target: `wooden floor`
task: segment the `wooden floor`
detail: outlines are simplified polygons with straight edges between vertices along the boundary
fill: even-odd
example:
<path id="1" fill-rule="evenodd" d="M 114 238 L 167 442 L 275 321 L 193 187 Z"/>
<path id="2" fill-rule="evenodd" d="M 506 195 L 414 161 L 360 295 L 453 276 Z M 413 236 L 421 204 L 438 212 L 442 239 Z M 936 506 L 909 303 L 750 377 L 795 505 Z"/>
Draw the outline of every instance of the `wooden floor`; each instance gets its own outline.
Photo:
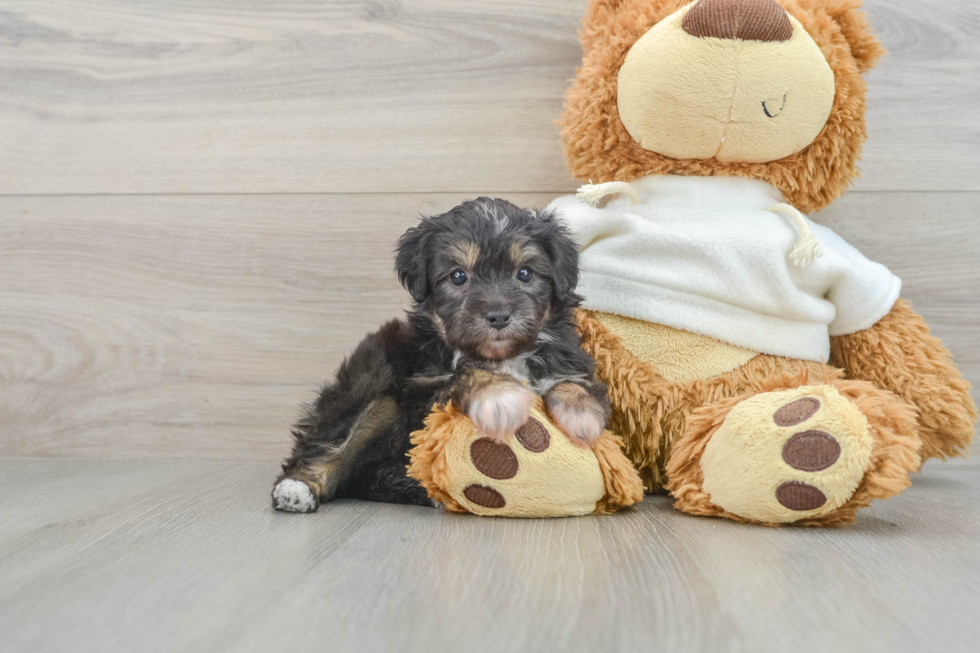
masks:
<path id="1" fill-rule="evenodd" d="M 581 55 L 575 32 L 587 0 L 2 0 L 0 13 L 0 651 L 11 651 L 524 651 L 976 651 L 980 634 L 980 466 L 968 460 L 929 466 L 910 491 L 862 513 L 855 527 L 836 531 L 768 530 L 674 514 L 665 497 L 650 497 L 637 509 L 619 516 L 549 521 L 505 521 L 450 516 L 431 510 L 341 502 L 308 517 L 273 514 L 266 497 L 299 405 L 366 332 L 406 306 L 391 269 L 392 243 L 417 217 L 483 194 L 541 207 L 579 184 L 567 174 L 554 121 Z M 890 53 L 869 76 L 868 139 L 855 189 L 815 218 L 902 277 L 903 291 L 947 345 L 980 398 L 980 15 L 976 0 L 865 0 L 873 25 Z"/>
<path id="2" fill-rule="evenodd" d="M 611 516 L 548 520 L 508 520 L 444 514 L 436 509 L 341 501 L 310 515 L 274 513 L 267 500 L 274 464 L 202 461 L 87 461 L 0 459 L 0 652 L 353 651 L 449 652 L 750 651 L 974 652 L 980 637 L 980 469 L 931 465 L 905 494 L 867 510 L 856 526 L 840 530 L 768 529 L 682 515 L 670 509 L 667 496 L 650 496 L 634 510 Z"/>

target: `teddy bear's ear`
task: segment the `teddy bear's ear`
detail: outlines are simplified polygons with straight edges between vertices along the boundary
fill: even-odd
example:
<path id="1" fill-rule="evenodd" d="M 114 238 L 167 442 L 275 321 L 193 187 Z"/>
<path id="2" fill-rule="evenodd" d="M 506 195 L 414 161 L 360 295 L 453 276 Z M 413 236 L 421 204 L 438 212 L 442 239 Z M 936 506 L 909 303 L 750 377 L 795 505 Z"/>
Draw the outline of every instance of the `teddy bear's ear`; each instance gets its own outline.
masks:
<path id="1" fill-rule="evenodd" d="M 594 48 L 600 48 L 611 53 L 627 50 L 640 36 L 656 23 L 688 4 L 693 0 L 591 0 L 583 18 L 579 36 L 583 51 L 583 55 L 587 57 Z"/>
<path id="2" fill-rule="evenodd" d="M 602 32 L 612 21 L 616 11 L 625 0 L 591 0 L 582 19 L 582 25 L 579 35 L 584 55 L 590 52 L 596 40 L 601 36 Z"/>
<path id="3" fill-rule="evenodd" d="M 645 14 L 652 12 L 656 13 L 658 6 L 675 4 L 682 6 L 685 0 L 645 0 L 641 2 L 634 0 L 591 0 L 582 19 L 582 26 L 579 32 L 579 36 L 585 56 L 592 50 L 594 45 L 602 42 L 609 43 L 611 36 L 614 41 L 625 25 L 632 25 Z"/>
<path id="4" fill-rule="evenodd" d="M 866 74 L 887 51 L 881 44 L 872 31 L 866 12 L 861 9 L 862 0 L 837 0 L 826 4 L 826 10 L 839 26 L 843 35 L 850 46 L 851 52 L 861 72 Z"/>

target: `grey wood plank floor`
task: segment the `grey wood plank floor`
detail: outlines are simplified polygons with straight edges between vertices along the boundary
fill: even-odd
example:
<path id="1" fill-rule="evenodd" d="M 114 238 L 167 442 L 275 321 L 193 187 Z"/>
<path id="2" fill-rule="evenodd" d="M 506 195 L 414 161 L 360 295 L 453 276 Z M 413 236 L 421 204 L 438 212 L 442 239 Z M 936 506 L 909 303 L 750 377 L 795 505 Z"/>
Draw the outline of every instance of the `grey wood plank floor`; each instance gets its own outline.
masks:
<path id="1" fill-rule="evenodd" d="M 980 556 L 980 468 L 929 465 L 902 497 L 878 503 L 863 513 L 855 526 L 835 530 L 769 529 L 682 515 L 672 510 L 666 496 L 650 496 L 634 510 L 612 516 L 548 520 L 508 520 L 446 514 L 433 509 L 344 501 L 328 505 L 312 516 L 273 513 L 266 495 L 276 468 L 273 464 L 206 461 L 87 461 L 0 458 L 0 651 L 150 651 L 515 651 L 870 651 L 974 651 L 980 636 Z"/>

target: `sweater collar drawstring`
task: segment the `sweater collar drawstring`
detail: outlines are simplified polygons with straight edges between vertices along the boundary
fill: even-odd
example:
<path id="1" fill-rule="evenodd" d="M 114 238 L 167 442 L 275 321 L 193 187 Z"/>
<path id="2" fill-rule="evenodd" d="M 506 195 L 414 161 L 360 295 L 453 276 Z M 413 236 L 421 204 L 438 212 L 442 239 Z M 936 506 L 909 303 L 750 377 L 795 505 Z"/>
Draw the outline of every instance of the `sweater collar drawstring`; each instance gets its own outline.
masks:
<path id="1" fill-rule="evenodd" d="M 800 233 L 800 237 L 789 254 L 790 262 L 799 267 L 809 267 L 814 261 L 816 257 L 822 256 L 823 252 L 820 244 L 809 225 L 804 215 L 794 207 L 785 203 L 779 203 L 767 208 L 766 210 L 786 217 L 793 221 Z"/>
<path id="2" fill-rule="evenodd" d="M 597 184 L 592 184 L 590 179 L 590 183 L 582 186 L 576 191 L 576 199 L 585 204 L 594 208 L 598 207 L 599 202 L 604 198 L 610 195 L 624 193 L 628 195 L 633 206 L 641 204 L 639 196 L 636 191 L 629 183 L 616 181 Z"/>

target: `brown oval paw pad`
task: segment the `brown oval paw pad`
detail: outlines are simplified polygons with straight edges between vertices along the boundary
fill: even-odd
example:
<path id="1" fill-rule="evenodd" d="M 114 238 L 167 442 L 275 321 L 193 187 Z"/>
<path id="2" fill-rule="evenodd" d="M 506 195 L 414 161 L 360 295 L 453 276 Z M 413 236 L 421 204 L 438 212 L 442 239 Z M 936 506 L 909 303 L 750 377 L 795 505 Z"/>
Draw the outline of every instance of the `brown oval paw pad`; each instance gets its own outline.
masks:
<path id="1" fill-rule="evenodd" d="M 470 452 L 471 459 L 475 468 L 488 477 L 499 480 L 513 478 L 518 472 L 518 461 L 516 456 L 508 445 L 496 442 L 488 438 L 481 438 L 471 443 Z"/>
<path id="2" fill-rule="evenodd" d="M 824 470 L 837 462 L 841 453 L 841 447 L 837 440 L 827 433 L 819 430 L 812 430 L 796 434 L 785 443 L 782 452 L 783 460 L 790 466 L 797 470 L 812 472 Z"/>
<path id="3" fill-rule="evenodd" d="M 489 508 L 503 508 L 506 504 L 504 498 L 501 494 L 492 488 L 485 486 L 473 484 L 466 487 L 463 492 L 464 496 L 471 502 L 478 505 Z"/>
<path id="4" fill-rule="evenodd" d="M 524 448 L 533 453 L 539 453 L 544 451 L 550 446 L 550 436 L 547 430 L 538 420 L 531 418 L 521 427 L 517 431 L 515 435 Z"/>
<path id="5" fill-rule="evenodd" d="M 779 426 L 784 427 L 797 425 L 805 421 L 811 417 L 819 410 L 821 405 L 818 399 L 811 397 L 802 397 L 778 409 L 773 416 L 775 423 Z"/>
<path id="6" fill-rule="evenodd" d="M 779 503 L 790 510 L 799 511 L 809 511 L 823 506 L 827 500 L 823 492 L 814 486 L 795 481 L 782 483 L 776 490 L 776 498 Z"/>

